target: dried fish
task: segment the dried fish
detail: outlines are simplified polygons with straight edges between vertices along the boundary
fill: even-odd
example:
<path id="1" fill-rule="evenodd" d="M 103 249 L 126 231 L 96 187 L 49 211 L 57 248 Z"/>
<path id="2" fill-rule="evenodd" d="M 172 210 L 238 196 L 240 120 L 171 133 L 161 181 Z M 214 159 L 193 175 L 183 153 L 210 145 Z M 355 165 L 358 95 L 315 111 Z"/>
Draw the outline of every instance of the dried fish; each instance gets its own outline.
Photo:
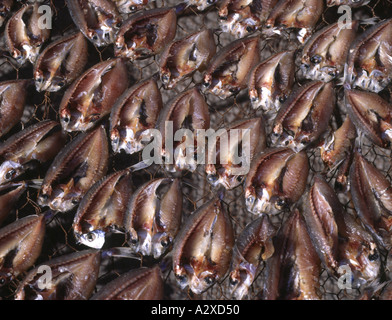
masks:
<path id="1" fill-rule="evenodd" d="M 275 251 L 272 239 L 275 236 L 276 230 L 269 220 L 268 216 L 263 215 L 247 225 L 238 237 L 234 246 L 229 278 L 230 288 L 234 298 L 240 300 L 245 297 L 248 293 L 249 288 L 253 282 L 262 262 L 270 258 Z"/>
<path id="2" fill-rule="evenodd" d="M 197 10 L 202 11 L 203 11 L 208 7 L 218 2 L 218 0 L 185 0 L 185 4 L 186 2 L 188 6 L 196 6 Z"/>
<path id="3" fill-rule="evenodd" d="M 286 100 L 292 89 L 294 84 L 295 67 L 294 58 L 294 51 L 283 51 L 272 56 L 258 64 L 252 71 L 249 78 L 248 90 L 253 109 L 257 109 L 261 107 L 263 111 L 267 112 L 272 111 L 277 111 L 282 103 Z"/>
<path id="4" fill-rule="evenodd" d="M 175 172 L 183 170 L 187 170 L 192 172 L 196 170 L 197 164 L 195 158 L 198 152 L 198 130 L 207 130 L 210 126 L 210 116 L 208 106 L 204 98 L 196 87 L 194 87 L 176 96 L 162 111 L 158 123 L 158 127 L 161 133 L 163 147 L 161 151 L 164 161 L 166 170 L 170 172 Z M 179 138 L 177 134 L 183 134 Z M 174 138 L 174 142 L 169 140 Z M 174 132 L 176 135 L 173 137 Z"/>
<path id="5" fill-rule="evenodd" d="M 358 215 L 367 231 L 370 233 L 379 246 L 383 247 L 389 250 L 391 247 L 392 204 L 392 191 L 391 184 L 381 171 L 380 171 L 370 163 L 356 150 L 354 157 L 353 163 L 351 167 L 349 177 L 351 194 L 353 203 Z"/>
<path id="6" fill-rule="evenodd" d="M 321 176 L 317 175 L 314 178 L 314 182 L 306 196 L 303 205 L 303 215 L 305 219 L 309 235 L 316 250 L 321 260 L 330 271 L 336 270 L 338 263 L 337 259 L 338 247 L 338 227 L 335 220 L 335 214 L 338 210 L 342 210 L 340 203 L 333 190 Z"/>
<path id="7" fill-rule="evenodd" d="M 379 274 L 381 265 L 380 256 L 376 244 L 370 235 L 355 220 L 352 216 L 345 211 L 333 189 L 321 176 L 316 175 L 313 184 L 308 193 L 303 204 L 303 214 L 307 224 L 307 229 L 313 244 L 321 260 L 332 275 L 339 276 L 339 267 L 348 266 L 353 273 L 353 280 L 356 286 L 371 282 L 375 280 Z"/>
<path id="8" fill-rule="evenodd" d="M 0 4 L 0 27 L 1 27 L 11 11 L 12 6 L 14 2 L 13 0 L 2 0 Z"/>
<path id="9" fill-rule="evenodd" d="M 354 8 L 366 5 L 372 0 L 327 0 L 327 6 L 332 7 L 330 6 L 335 6 L 348 5 Z"/>
<path id="10" fill-rule="evenodd" d="M 281 107 L 275 119 L 272 132 L 271 139 L 274 146 L 290 146 L 294 151 L 299 151 L 318 142 L 322 135 L 326 132 L 335 104 L 335 95 L 334 88 L 332 83 L 325 83 L 321 81 L 314 81 L 305 85 L 292 93 L 287 101 Z"/>
<path id="11" fill-rule="evenodd" d="M 100 180 L 106 173 L 108 165 L 108 143 L 105 129 L 101 126 L 87 133 L 80 134 L 60 151 L 49 168 L 43 181 L 37 203 L 41 206 L 48 206 L 53 210 L 64 212 L 68 211 L 78 204 L 81 199 L 94 183 Z"/>
<path id="12" fill-rule="evenodd" d="M 214 197 L 195 211 L 185 223 L 176 238 L 173 250 L 173 271 L 182 290 L 188 286 L 190 290 L 197 294 L 202 293 L 217 282 L 222 279 L 228 270 L 232 254 L 232 250 L 234 243 L 234 235 L 230 219 L 223 207 L 219 198 Z"/>
<path id="13" fill-rule="evenodd" d="M 246 174 L 248 173 L 251 162 L 256 155 L 263 151 L 266 147 L 266 139 L 265 128 L 263 119 L 259 117 L 237 121 L 228 128 L 224 128 L 222 132 L 218 130 L 215 144 L 209 144 L 209 157 L 205 169 L 207 176 L 207 180 L 215 187 L 222 184 L 226 189 L 233 189 L 242 183 Z"/>
<path id="14" fill-rule="evenodd" d="M 37 3 L 24 6 L 15 13 L 7 22 L 5 29 L 5 38 L 8 49 L 12 56 L 21 67 L 28 59 L 33 65 L 44 42 L 48 40 L 50 36 L 50 29 L 43 27 L 40 23 L 41 16 L 39 13 L 39 7 Z"/>
<path id="15" fill-rule="evenodd" d="M 17 202 L 22 195 L 27 189 L 27 182 L 23 181 L 19 182 L 11 182 L 6 184 L 0 185 L 0 225 L 6 219 L 10 212 L 15 206 Z"/>
<path id="16" fill-rule="evenodd" d="M 120 59 L 111 59 L 96 64 L 85 72 L 76 80 L 72 84 L 67 90 L 63 96 L 59 109 L 60 121 L 64 130 L 69 131 L 85 131 L 93 127 L 98 120 L 109 114 L 114 103 L 128 87 L 128 74 L 125 62 Z"/>
<path id="17" fill-rule="evenodd" d="M 104 244 L 107 233 L 121 229 L 123 225 L 124 216 L 127 204 L 132 193 L 133 185 L 131 178 L 130 170 L 126 169 L 110 174 L 94 184 L 84 196 L 81 201 L 75 216 L 73 223 L 73 229 L 75 237 L 80 243 L 99 250 Z"/>
<path id="18" fill-rule="evenodd" d="M 186 78 L 191 76 L 196 70 L 203 71 L 216 52 L 216 43 L 215 43 L 213 31 L 209 29 L 204 29 L 178 40 L 174 41 L 170 44 L 166 46 L 160 58 L 159 64 L 161 80 L 167 90 L 175 87 L 177 83 Z"/>
<path id="19" fill-rule="evenodd" d="M 70 36 L 63 37 L 47 46 L 38 57 L 33 70 L 35 84 L 37 91 L 48 91 L 53 92 L 61 90 L 65 86 L 73 82 L 82 72 L 87 62 L 88 53 L 87 42 L 82 33 L 77 33 Z"/>
<path id="20" fill-rule="evenodd" d="M 0 272 L 1 284 L 4 285 L 16 277 L 30 268 L 35 262 L 41 253 L 45 232 L 45 216 L 43 215 L 31 215 L 20 219 L 0 229 Z"/>
<path id="21" fill-rule="evenodd" d="M 250 70 L 259 62 L 259 54 L 260 50 L 259 43 L 259 36 L 254 36 L 234 41 L 222 49 L 214 56 L 206 70 L 203 80 L 203 89 L 207 92 L 211 93 L 222 99 L 225 99 L 232 95 L 237 93 L 241 90 L 246 88 Z"/>
<path id="22" fill-rule="evenodd" d="M 328 167 L 330 169 L 338 165 L 343 161 L 352 153 L 354 146 L 355 140 L 357 136 L 355 127 L 348 115 L 342 125 L 327 138 L 324 143 L 320 148 L 321 157 L 324 162 Z"/>
<path id="23" fill-rule="evenodd" d="M 360 88 L 378 93 L 382 90 L 391 82 L 392 66 L 392 19 L 388 19 L 380 22 L 367 30 L 359 36 L 357 38 L 352 45 L 350 51 L 347 62 L 347 69 L 345 73 L 345 81 L 351 86 Z"/>
<path id="24" fill-rule="evenodd" d="M 281 210 L 288 207 L 292 204 L 299 200 L 305 190 L 309 171 L 308 157 L 304 151 L 296 153 L 288 148 L 276 148 L 265 151 L 257 157 L 253 161 L 245 182 L 245 202 L 247 210 L 255 214 L 270 213 L 276 213 L 276 209 Z"/>
<path id="25" fill-rule="evenodd" d="M 123 150 L 128 154 L 132 154 L 143 149 L 144 145 L 143 142 L 147 141 L 151 133 L 149 130 L 155 128 L 158 119 L 158 115 L 162 108 L 162 97 L 156 82 L 152 77 L 135 85 L 125 91 L 123 95 L 119 98 L 111 109 L 110 120 L 110 138 L 113 151 L 117 153 Z"/>
<path id="26" fill-rule="evenodd" d="M 321 269 L 321 265 L 320 260 L 313 246 L 306 228 L 306 224 L 300 212 L 296 209 L 291 214 L 284 224 L 277 237 L 276 241 L 274 241 L 275 251 L 274 255 L 266 261 L 266 272 L 264 285 L 263 298 L 267 300 L 320 300 L 319 285 L 319 276 Z"/>
<path id="27" fill-rule="evenodd" d="M 30 80 L 12 80 L 8 81 L 4 81 L 0 82 L 0 136 L 2 136 L 9 132 L 20 120 L 22 117 L 25 106 L 26 98 L 27 94 L 27 90 L 31 82 Z"/>
<path id="28" fill-rule="evenodd" d="M 177 18 L 175 8 L 161 8 L 157 9 L 148 10 L 131 15 L 129 19 L 124 22 L 117 35 L 115 43 L 115 56 L 127 58 L 131 60 L 145 59 L 153 55 L 159 54 L 164 48 L 166 44 L 171 42 L 175 36 L 177 25 Z"/>
<path id="29" fill-rule="evenodd" d="M 220 2 L 219 10 L 218 14 L 219 14 L 221 28 L 223 32 L 228 32 L 240 38 L 241 38 L 260 29 L 272 9 L 279 0 L 225 0 Z"/>
<path id="30" fill-rule="evenodd" d="M 106 285 L 89 300 L 163 300 L 164 285 L 160 269 L 157 265 L 156 267 L 150 268 L 142 267 L 128 272 L 120 276 Z"/>
<path id="31" fill-rule="evenodd" d="M 101 252 L 98 250 L 83 250 L 85 251 L 76 252 L 57 257 L 45 262 L 41 265 L 31 270 L 20 284 L 16 291 L 15 300 L 87 300 L 93 293 L 98 276 L 101 262 Z M 46 272 L 50 272 L 51 278 L 49 282 L 48 280 Z M 47 283 L 43 282 L 41 277 L 46 277 Z"/>
<path id="32" fill-rule="evenodd" d="M 120 13 L 126 14 L 133 13 L 146 7 L 147 5 L 150 1 L 148 0 L 113 0 L 114 3 L 117 7 Z"/>
<path id="33" fill-rule="evenodd" d="M 279 0 L 272 10 L 265 24 L 265 28 L 269 29 L 271 30 L 267 30 L 267 34 L 281 34 L 282 30 L 291 29 L 300 29 L 298 32 L 297 38 L 300 43 L 304 43 L 308 39 L 321 16 L 324 9 L 324 0 Z"/>
<path id="34" fill-rule="evenodd" d="M 345 89 L 345 101 L 347 108 L 347 112 L 358 131 L 363 133 L 375 144 L 384 148 L 389 146 L 392 140 L 392 105 L 375 93 L 356 90 Z"/>
<path id="35" fill-rule="evenodd" d="M 85 36 L 88 39 L 95 45 L 99 47 L 108 45 L 114 42 L 116 34 L 122 22 L 122 19 L 115 4 L 110 0 L 66 0 L 66 3 L 71 16 L 75 24 Z"/>
<path id="36" fill-rule="evenodd" d="M 125 214 L 124 227 L 125 231 L 129 234 L 129 243 L 135 252 L 139 252 L 144 256 L 152 256 L 157 260 L 170 249 L 175 238 L 179 230 L 182 216 L 182 199 L 181 184 L 179 179 L 159 178 L 148 182 L 140 187 L 132 196 Z"/>
<path id="37" fill-rule="evenodd" d="M 358 20 L 351 23 L 351 28 L 342 27 L 340 22 L 329 25 L 316 33 L 307 41 L 302 51 L 301 68 L 303 71 L 306 78 L 313 80 L 319 80 L 328 82 L 343 75 L 344 68 L 348 55 L 350 47 L 356 36 L 359 24 Z"/>
<path id="38" fill-rule="evenodd" d="M 0 144 L 0 184 L 6 183 L 15 179 L 27 171 L 35 168 L 38 164 L 47 162 L 53 159 L 63 147 L 65 145 L 66 139 L 58 122 L 50 120 L 44 120 L 28 127 L 12 136 Z"/>

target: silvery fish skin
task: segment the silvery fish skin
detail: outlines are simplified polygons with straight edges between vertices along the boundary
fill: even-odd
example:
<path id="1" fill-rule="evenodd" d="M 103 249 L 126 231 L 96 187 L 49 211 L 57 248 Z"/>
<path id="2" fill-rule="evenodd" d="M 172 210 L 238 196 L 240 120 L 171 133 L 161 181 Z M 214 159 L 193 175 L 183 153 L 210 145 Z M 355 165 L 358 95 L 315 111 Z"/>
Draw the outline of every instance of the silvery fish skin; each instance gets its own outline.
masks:
<path id="1" fill-rule="evenodd" d="M 356 150 L 350 172 L 349 178 L 350 184 L 350 189 L 354 206 L 361 221 L 366 229 L 372 236 L 379 246 L 387 249 L 391 249 L 392 202 L 392 191 L 391 184 L 384 174 L 370 163 Z"/>
<path id="2" fill-rule="evenodd" d="M 246 88 L 250 70 L 259 62 L 260 56 L 259 36 L 253 37 L 245 38 L 234 41 L 219 51 L 214 57 L 207 68 L 203 78 L 203 90 L 208 93 L 212 93 L 222 99 L 226 99 L 232 95 L 237 93 L 241 90 Z"/>
<path id="3" fill-rule="evenodd" d="M 111 109 L 110 118 L 110 138 L 113 151 L 117 153 L 123 150 L 128 154 L 132 154 L 143 149 L 145 144 L 142 143 L 148 141 L 151 133 L 150 131 L 155 128 L 158 119 L 158 115 L 161 110 L 163 105 L 162 98 L 160 91 L 155 80 L 151 78 L 134 85 L 125 91 L 123 95 L 119 98 Z"/>
<path id="4" fill-rule="evenodd" d="M 369 3 L 372 0 L 327 0 L 327 5 L 328 7 L 345 5 L 349 5 L 349 6 L 354 8 L 358 7 L 363 6 Z"/>
<path id="5" fill-rule="evenodd" d="M 210 144 L 208 147 L 210 152 L 205 169 L 207 176 L 207 180 L 215 187 L 222 185 L 227 189 L 233 189 L 242 183 L 245 176 L 248 172 L 251 162 L 256 155 L 263 151 L 266 147 L 266 137 L 264 121 L 261 117 L 241 120 L 234 123 L 228 128 L 224 128 L 222 134 L 215 139 L 214 148 Z M 246 150 L 249 150 L 249 154 L 246 156 Z M 249 141 L 249 146 L 244 145 Z M 246 138 L 248 135 L 249 139 Z"/>
<path id="6" fill-rule="evenodd" d="M 290 94 L 294 84 L 295 69 L 294 56 L 295 51 L 282 51 L 268 58 L 257 65 L 250 74 L 248 87 L 249 95 L 253 109 L 257 109 L 261 107 L 264 112 L 277 111 Z"/>
<path id="7" fill-rule="evenodd" d="M 15 295 L 15 300 L 86 300 L 90 298 L 94 290 L 99 273 L 99 269 L 101 262 L 101 251 L 91 249 L 67 254 L 54 258 L 31 270 L 19 285 Z M 50 268 L 52 278 L 49 285 L 42 289 L 42 280 L 40 280 L 43 274 L 41 267 L 46 268 Z"/>
<path id="8" fill-rule="evenodd" d="M 150 268 L 144 267 L 132 270 L 120 276 L 106 285 L 89 300 L 162 300 L 164 293 L 164 284 L 160 270 L 158 266 Z"/>
<path id="9" fill-rule="evenodd" d="M 200 294 L 222 279 L 228 270 L 232 255 L 232 250 L 234 243 L 234 234 L 230 219 L 218 197 L 216 196 L 196 210 L 188 219 L 182 227 L 175 240 L 173 251 L 173 270 L 179 284 L 182 289 L 188 288 L 196 294 Z"/>
<path id="10" fill-rule="evenodd" d="M 115 46 L 115 56 L 130 59 L 131 61 L 148 58 L 149 57 L 161 53 L 166 44 L 171 42 L 175 37 L 177 25 L 177 16 L 174 8 L 160 8 L 156 9 L 148 10 L 131 15 L 129 19 L 124 22 L 119 31 L 116 37 Z"/>
<path id="11" fill-rule="evenodd" d="M 20 66 L 24 64 L 28 59 L 33 65 L 44 42 L 48 40 L 50 36 L 50 29 L 46 28 L 41 28 L 39 20 L 41 17 L 39 13 L 39 7 L 37 3 L 24 6 L 15 13 L 7 22 L 5 29 L 5 40 L 12 57 L 13 57 Z M 27 24 L 24 24 L 26 20 Z"/>
<path id="12" fill-rule="evenodd" d="M 97 249 L 101 249 L 105 242 L 105 238 L 108 233 L 113 230 L 119 230 L 122 228 L 126 207 L 131 196 L 133 187 L 130 170 L 126 169 L 110 174 L 94 184 L 85 195 L 81 201 L 75 216 L 73 223 L 73 229 L 75 237 L 79 243 Z"/>
<path id="13" fill-rule="evenodd" d="M 73 82 L 82 72 L 87 62 L 88 53 L 87 41 L 81 32 L 68 36 L 63 37 L 52 43 L 45 48 L 38 57 L 33 70 L 36 89 L 38 91 L 44 91 L 55 92 L 60 90 L 65 86 Z"/>
<path id="14" fill-rule="evenodd" d="M 320 285 L 319 281 L 319 277 L 321 270 L 321 263 L 316 251 L 313 246 L 306 228 L 306 224 L 300 212 L 297 208 L 290 215 L 280 230 L 274 242 L 275 252 L 271 258 L 266 261 L 266 271 L 264 285 L 263 298 L 267 300 L 319 300 L 320 298 L 318 291 Z"/>
<path id="15" fill-rule="evenodd" d="M 316 143 L 327 130 L 332 113 L 335 106 L 335 93 L 333 83 L 325 83 L 321 81 L 313 81 L 306 84 L 291 94 L 288 100 L 281 107 L 274 121 L 271 137 L 272 144 L 276 146 L 287 146 L 292 148 L 297 152 Z"/>
<path id="16" fill-rule="evenodd" d="M 182 216 L 182 199 L 181 184 L 179 179 L 162 178 L 158 178 L 144 184 L 132 195 L 129 204 L 125 213 L 124 224 L 124 228 L 129 236 L 129 243 L 135 252 L 139 252 L 144 256 L 153 256 L 156 260 L 164 254 L 170 249 L 175 238 L 179 230 Z"/>
<path id="17" fill-rule="evenodd" d="M 298 32 L 297 38 L 300 43 L 304 43 L 308 39 L 321 16 L 324 9 L 324 0 L 280 0 L 272 10 L 265 24 L 268 34 L 273 34 L 275 33 L 279 35 L 282 33 L 282 30 L 294 28 L 295 29 L 300 29 Z"/>
<path id="18" fill-rule="evenodd" d="M 10 137 L 0 144 L 0 184 L 6 183 L 15 179 L 30 169 L 34 169 L 35 162 L 44 163 L 54 158 L 66 143 L 66 137 L 62 131 L 58 122 L 50 120 L 44 120 L 28 127 Z"/>
<path id="19" fill-rule="evenodd" d="M 1 27 L 11 11 L 12 6 L 14 2 L 13 0 L 3 0 L 0 6 L 0 27 Z"/>
<path id="20" fill-rule="evenodd" d="M 126 14 L 133 13 L 144 8 L 151 1 L 147 0 L 112 0 L 118 9 L 120 13 Z"/>
<path id="21" fill-rule="evenodd" d="M 27 182 L 23 181 L 19 182 L 12 182 L 0 185 L 0 226 L 9 214 L 11 210 L 13 210 L 17 202 L 22 195 L 27 189 Z"/>
<path id="22" fill-rule="evenodd" d="M 194 87 L 178 95 L 162 110 L 158 123 L 158 128 L 161 132 L 163 149 L 161 150 L 164 161 L 165 169 L 170 172 L 179 172 L 183 170 L 187 170 L 191 172 L 195 171 L 197 167 L 197 161 L 194 159 L 197 153 L 198 135 L 197 130 L 206 130 L 210 128 L 210 117 L 209 108 L 203 96 L 196 87 Z M 165 141 L 170 139 L 169 126 L 171 123 L 173 127 L 173 135 L 180 133 L 183 129 L 182 136 L 179 138 L 174 136 L 174 141 Z M 184 143 L 181 138 L 186 136 Z M 190 137 L 186 134 L 191 134 Z"/>
<path id="23" fill-rule="evenodd" d="M 276 4 L 278 0 L 225 0 L 220 2 L 218 14 L 219 14 L 221 30 L 224 32 L 228 32 L 240 38 L 241 38 L 260 29 L 267 18 L 269 13 Z"/>
<path id="24" fill-rule="evenodd" d="M 230 269 L 229 280 L 231 293 L 235 299 L 242 300 L 248 293 L 249 287 L 252 285 L 262 261 L 265 261 L 273 255 L 274 251 L 273 238 L 276 234 L 276 230 L 269 220 L 268 216 L 263 215 L 247 225 L 238 237 L 233 250 L 233 255 Z"/>
<path id="25" fill-rule="evenodd" d="M 101 126 L 87 133 L 80 134 L 63 148 L 54 159 L 44 178 L 38 198 L 38 204 L 41 206 L 49 206 L 52 210 L 64 212 L 69 211 L 78 204 L 84 195 L 94 183 L 98 181 L 105 176 L 107 170 L 109 153 L 107 139 L 105 129 Z"/>
<path id="26" fill-rule="evenodd" d="M 276 210 L 281 210 L 289 206 L 299 200 L 305 190 L 309 171 L 309 162 L 306 153 L 303 151 L 296 153 L 289 148 L 274 148 L 268 150 L 256 157 L 253 161 L 245 182 L 245 203 L 248 211 L 259 215 L 263 213 L 276 213 Z"/>
<path id="27" fill-rule="evenodd" d="M 0 137 L 7 133 L 19 122 L 22 117 L 25 105 L 27 93 L 27 90 L 31 82 L 30 80 L 12 80 L 8 81 L 4 81 L 0 82 Z"/>
<path id="28" fill-rule="evenodd" d="M 391 74 L 392 70 L 392 19 L 388 19 L 380 22 L 364 32 L 354 42 L 351 47 L 347 62 L 345 81 L 353 88 L 358 87 L 362 89 L 378 93 L 386 87 L 392 80 Z"/>
<path id="29" fill-rule="evenodd" d="M 75 24 L 85 36 L 88 39 L 95 45 L 99 47 L 105 46 L 113 43 L 117 32 L 121 24 L 122 19 L 114 3 L 110 0 L 66 0 L 66 3 L 71 16 Z"/>
<path id="30" fill-rule="evenodd" d="M 209 29 L 203 29 L 205 30 L 198 31 L 178 40 L 174 41 L 170 44 L 166 46 L 159 60 L 160 74 L 161 80 L 166 89 L 172 89 L 181 81 L 186 78 L 191 77 L 196 70 L 203 71 L 216 52 L 216 46 L 213 31 Z"/>
<path id="31" fill-rule="evenodd" d="M 362 132 L 368 138 L 375 144 L 383 148 L 390 146 L 392 139 L 392 105 L 375 93 L 351 89 L 345 89 L 345 103 L 347 107 L 347 112 L 358 131 Z"/>
<path id="32" fill-rule="evenodd" d="M 98 120 L 109 114 L 115 102 L 128 87 L 128 74 L 125 62 L 120 59 L 113 59 L 101 62 L 95 65 L 82 74 L 78 79 L 74 81 L 64 94 L 59 107 L 60 121 L 62 126 L 65 131 L 85 131 L 93 127 Z"/>
<path id="33" fill-rule="evenodd" d="M 203 11 L 210 6 L 218 2 L 218 0 L 185 0 L 185 4 L 186 2 L 188 6 L 196 6 L 197 10 L 202 11 Z"/>
<path id="34" fill-rule="evenodd" d="M 45 222 L 44 215 L 31 215 L 20 219 L 0 229 L 0 277 L 2 279 L 2 284 L 6 284 L 13 279 L 30 268 L 35 262 L 41 253 L 45 234 Z"/>
<path id="35" fill-rule="evenodd" d="M 350 47 L 356 36 L 359 24 L 359 21 L 353 21 L 350 28 L 341 28 L 340 22 L 335 23 L 328 26 L 315 33 L 306 43 L 302 51 L 301 68 L 303 71 L 306 78 L 313 80 L 319 80 L 328 82 L 343 75 L 345 63 L 346 63 Z"/>

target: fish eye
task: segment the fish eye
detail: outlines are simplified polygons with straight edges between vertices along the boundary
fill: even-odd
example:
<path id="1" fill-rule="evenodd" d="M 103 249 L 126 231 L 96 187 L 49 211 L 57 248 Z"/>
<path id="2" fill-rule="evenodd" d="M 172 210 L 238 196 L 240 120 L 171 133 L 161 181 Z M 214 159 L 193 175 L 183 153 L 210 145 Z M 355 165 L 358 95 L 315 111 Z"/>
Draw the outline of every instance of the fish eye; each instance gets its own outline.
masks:
<path id="1" fill-rule="evenodd" d="M 209 88 L 210 83 L 205 81 L 205 83 L 204 81 L 202 85 L 207 88 L 208 86 Z"/>
<path id="2" fill-rule="evenodd" d="M 379 255 L 377 251 L 373 252 L 375 253 L 369 255 L 368 258 L 370 261 L 374 261 L 378 259 L 379 257 Z"/>
<path id="3" fill-rule="evenodd" d="M 119 22 L 116 24 L 116 28 L 120 28 L 122 24 L 123 23 Z"/>
<path id="4" fill-rule="evenodd" d="M 134 11 L 136 10 L 136 6 L 134 5 L 130 5 L 129 7 L 129 11 L 133 12 Z"/>
<path id="5" fill-rule="evenodd" d="M 278 205 L 276 206 L 283 207 L 286 205 L 286 201 L 283 199 L 278 199 L 276 203 Z"/>
<path id="6" fill-rule="evenodd" d="M 16 172 L 14 169 L 12 169 L 8 171 L 5 176 L 5 179 L 8 180 L 12 179 Z"/>
<path id="7" fill-rule="evenodd" d="M 131 237 L 130 242 L 132 245 L 136 245 L 138 243 L 138 239 L 134 238 L 132 238 Z"/>
<path id="8" fill-rule="evenodd" d="M 95 33 L 92 37 L 93 40 L 96 41 L 98 40 L 98 37 Z"/>
<path id="9" fill-rule="evenodd" d="M 204 278 L 204 280 L 207 285 L 211 285 L 214 281 L 214 280 L 212 276 L 208 276 Z"/>
<path id="10" fill-rule="evenodd" d="M 322 59 L 323 58 L 319 55 L 314 55 L 316 56 L 311 57 L 310 61 L 314 64 L 318 64 L 321 63 Z"/>
<path id="11" fill-rule="evenodd" d="M 61 87 L 62 87 L 66 84 L 65 83 L 64 81 L 60 81 L 59 83 L 58 81 L 58 86 Z"/>
<path id="12" fill-rule="evenodd" d="M 90 242 L 92 242 L 96 239 L 96 235 L 93 233 L 91 232 L 86 235 L 86 239 Z"/>
<path id="13" fill-rule="evenodd" d="M 78 200 L 77 199 L 73 199 L 72 198 L 71 203 L 75 205 L 78 204 Z"/>
<path id="14" fill-rule="evenodd" d="M 246 29 L 247 32 L 250 33 L 254 31 L 254 28 L 250 26 L 247 26 Z"/>
<path id="15" fill-rule="evenodd" d="M 210 174 L 212 175 L 208 175 L 207 179 L 211 182 L 214 182 L 218 180 L 218 175 L 214 174 Z"/>
<path id="16" fill-rule="evenodd" d="M 182 283 L 186 282 L 187 278 L 187 276 L 185 275 L 176 275 L 177 280 Z"/>
<path id="17" fill-rule="evenodd" d="M 0 287 L 4 286 L 7 282 L 6 276 L 4 275 L 0 275 Z"/>
<path id="18" fill-rule="evenodd" d="M 238 284 L 239 280 L 238 282 L 238 279 L 233 278 L 229 278 L 229 281 L 230 285 L 234 286 Z"/>
<path id="19" fill-rule="evenodd" d="M 163 247 L 167 247 L 170 243 L 171 242 L 167 239 L 166 239 L 164 240 L 163 240 L 160 242 L 162 246 Z"/>
<path id="20" fill-rule="evenodd" d="M 279 97 L 279 102 L 282 103 L 286 101 L 287 97 L 284 95 Z"/>

